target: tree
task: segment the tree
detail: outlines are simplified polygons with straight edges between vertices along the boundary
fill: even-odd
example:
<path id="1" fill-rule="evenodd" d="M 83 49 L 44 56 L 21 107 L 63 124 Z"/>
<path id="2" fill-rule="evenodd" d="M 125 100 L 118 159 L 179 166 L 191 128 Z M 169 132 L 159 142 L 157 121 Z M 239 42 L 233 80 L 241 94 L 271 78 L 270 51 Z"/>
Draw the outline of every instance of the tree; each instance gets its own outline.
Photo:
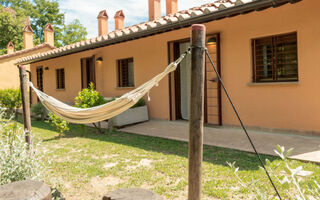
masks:
<path id="1" fill-rule="evenodd" d="M 72 22 L 65 26 L 63 32 L 62 44 L 65 45 L 71 44 L 86 39 L 87 32 L 86 28 L 82 26 L 82 25 L 78 19 L 76 19 L 72 21 Z"/>
<path id="2" fill-rule="evenodd" d="M 1 34 L 0 41 L 0 54 L 2 54 L 6 53 L 6 47 L 8 43 L 8 42 L 12 41 L 15 45 L 15 49 L 19 50 L 23 48 L 23 39 L 22 34 L 24 25 L 24 21 L 27 20 L 25 16 L 18 15 L 13 9 L 11 13 L 9 9 L 4 9 L 0 4 L 0 36 Z"/>
<path id="3" fill-rule="evenodd" d="M 53 26 L 55 33 L 55 46 L 59 47 L 62 46 L 61 38 L 63 38 L 62 34 L 64 26 L 64 14 L 60 12 L 59 5 L 58 1 L 52 0 L 54 1 L 44 0 L 33 0 L 32 6 L 30 7 L 28 6 L 29 10 L 25 10 L 27 14 L 27 15 L 31 17 L 31 25 L 34 31 L 36 38 L 38 38 L 40 43 L 44 43 L 44 35 L 43 30 L 45 26 L 49 23 Z"/>
<path id="4" fill-rule="evenodd" d="M 25 15 L 26 16 L 30 17 L 30 23 L 33 29 L 35 34 L 35 38 L 34 42 L 36 45 L 44 42 L 44 35 L 43 30 L 45 26 L 49 23 L 53 26 L 55 33 L 55 46 L 58 47 L 85 39 L 87 32 L 85 28 L 79 21 L 80 20 L 75 20 L 69 24 L 65 26 L 65 15 L 60 11 L 59 6 L 59 2 L 56 0 L 0 0 L 0 6 L 13 9 L 17 14 L 17 19 L 26 19 Z M 15 49 L 20 50 L 22 47 L 22 33 L 23 29 L 21 28 L 25 25 L 23 20 L 16 20 L 14 25 L 8 24 L 15 20 L 9 19 L 8 14 L 4 17 L 0 16 L 0 23 L 4 21 L 8 22 L 3 26 L 3 30 L 1 30 L 1 23 L 0 26 L 0 33 L 2 37 L 3 35 L 7 36 L 0 39 L 0 49 L 4 49 L 9 41 L 13 41 L 14 45 L 18 48 Z M 2 39 L 5 46 L 1 44 L 1 39 Z M 0 51 L 0 53 L 6 52 L 4 50 Z M 72 33 L 73 30 L 77 33 Z"/>

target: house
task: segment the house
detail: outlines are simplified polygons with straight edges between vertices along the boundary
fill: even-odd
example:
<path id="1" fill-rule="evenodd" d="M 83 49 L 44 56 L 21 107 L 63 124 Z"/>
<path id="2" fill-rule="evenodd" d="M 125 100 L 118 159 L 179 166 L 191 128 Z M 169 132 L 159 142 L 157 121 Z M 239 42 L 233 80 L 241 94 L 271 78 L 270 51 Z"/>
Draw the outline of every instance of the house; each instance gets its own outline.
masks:
<path id="1" fill-rule="evenodd" d="M 320 115 L 320 95 L 317 91 L 320 81 L 317 74 L 320 73 L 320 38 L 320 27 L 317 22 L 320 17 L 320 0 L 231 0 L 219 1 L 181 11 L 177 10 L 177 0 L 166 0 L 166 17 L 160 14 L 160 0 L 149 0 L 149 21 L 125 28 L 125 14 L 120 10 L 114 17 L 116 30 L 108 33 L 108 16 L 106 11 L 101 11 L 98 16 L 99 35 L 91 39 L 62 47 L 48 52 L 37 54 L 21 59 L 18 65 L 31 64 L 32 82 L 43 85 L 42 91 L 64 102 L 73 102 L 79 91 L 91 82 L 95 83 L 97 89 L 102 95 L 109 97 L 121 95 L 140 85 L 162 71 L 172 61 L 188 48 L 190 35 L 190 24 L 203 23 L 207 29 L 207 47 L 221 74 L 222 78 L 244 121 L 247 126 L 279 130 L 291 130 L 309 133 L 320 133 L 320 125 L 318 117 Z M 188 97 L 190 85 L 190 56 L 180 66 L 176 71 L 163 79 L 158 86 L 150 91 L 151 100 L 148 104 L 150 118 L 169 120 L 188 119 L 189 105 Z M 205 123 L 221 126 L 238 126 L 238 122 L 207 59 L 206 68 L 205 97 Z M 44 69 L 43 74 L 36 73 Z"/>
<path id="2" fill-rule="evenodd" d="M 53 34 L 53 28 L 49 23 L 45 28 L 44 32 L 45 34 L 45 43 L 35 46 L 34 47 L 33 40 L 33 31 L 30 25 L 26 25 L 23 32 L 24 48 L 23 50 L 17 51 L 14 50 L 14 44 L 11 42 L 8 43 L 7 48 L 7 54 L 0 56 L 0 89 L 18 89 L 20 86 L 19 75 L 19 71 L 15 63 L 23 57 L 32 55 L 37 53 L 44 52 L 54 49 Z M 30 73 L 30 67 L 28 64 L 26 68 Z"/>

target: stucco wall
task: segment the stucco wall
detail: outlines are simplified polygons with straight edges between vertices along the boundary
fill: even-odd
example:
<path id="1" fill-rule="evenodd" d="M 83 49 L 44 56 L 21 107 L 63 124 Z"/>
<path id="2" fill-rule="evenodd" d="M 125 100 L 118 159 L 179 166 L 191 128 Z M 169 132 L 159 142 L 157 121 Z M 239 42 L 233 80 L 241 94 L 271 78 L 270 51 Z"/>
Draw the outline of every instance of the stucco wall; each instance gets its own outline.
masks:
<path id="1" fill-rule="evenodd" d="M 15 64 L 17 61 L 23 57 L 27 56 L 41 52 L 47 51 L 50 49 L 48 48 L 42 48 L 44 49 L 39 49 L 34 51 L 19 55 L 7 58 L 1 59 L 0 60 L 0 89 L 17 89 L 20 87 L 19 72 L 18 68 Z M 31 66 L 27 65 L 26 64 L 26 69 L 29 70 Z"/>
<path id="2" fill-rule="evenodd" d="M 316 20 L 320 18 L 319 8 L 320 2 L 313 0 L 305 0 L 293 5 L 289 4 L 275 9 L 269 9 L 259 12 L 254 12 L 249 14 L 206 23 L 208 34 L 220 32 L 221 41 L 221 67 L 223 79 L 246 125 L 251 126 L 297 130 L 320 131 L 320 127 L 317 116 L 320 116 L 320 96 L 317 92 L 320 82 L 318 75 L 320 68 L 318 53 L 320 49 L 320 28 Z M 116 59 L 134 57 L 134 73 L 135 87 L 141 84 L 163 70 L 168 63 L 168 50 L 167 45 L 168 41 L 179 40 L 190 36 L 190 28 L 178 30 L 106 47 L 32 64 L 32 73 L 35 74 L 35 66 L 49 67 L 49 71 L 44 71 L 44 91 L 63 101 L 71 102 L 81 88 L 80 58 L 94 55 L 103 57 L 103 62 L 96 65 L 97 83 L 97 89 L 105 96 L 116 96 L 128 92 L 131 88 L 117 88 Z M 265 84 L 251 84 L 252 70 L 252 64 L 251 39 L 264 36 L 286 33 L 295 31 L 298 33 L 298 61 L 299 83 Z M 151 100 L 148 104 L 151 118 L 169 119 L 169 101 L 168 76 L 161 81 L 159 86 L 150 91 Z M 224 95 L 222 95 L 222 117 L 224 125 L 238 125 L 231 108 Z M 55 69 L 64 66 L 66 75 L 66 91 L 57 91 L 55 87 Z"/>

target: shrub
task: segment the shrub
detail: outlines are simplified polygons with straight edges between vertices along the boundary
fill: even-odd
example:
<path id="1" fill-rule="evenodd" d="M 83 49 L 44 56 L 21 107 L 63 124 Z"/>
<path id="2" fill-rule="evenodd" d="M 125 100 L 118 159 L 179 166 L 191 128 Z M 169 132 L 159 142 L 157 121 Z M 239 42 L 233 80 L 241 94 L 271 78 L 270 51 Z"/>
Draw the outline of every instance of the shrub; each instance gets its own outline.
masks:
<path id="1" fill-rule="evenodd" d="M 1 107 L 10 109 L 12 111 L 17 108 L 20 108 L 22 103 L 21 99 L 21 95 L 20 90 L 12 89 L 3 89 L 5 90 L 0 90 L 0 105 Z"/>
<path id="2" fill-rule="evenodd" d="M 312 172 L 303 170 L 302 166 L 297 167 L 293 168 L 288 161 L 288 157 L 292 153 L 293 149 L 286 151 L 284 147 L 278 145 L 275 153 L 281 158 L 281 162 L 275 166 L 266 158 L 266 166 L 272 179 L 275 183 L 279 192 L 283 199 L 311 200 L 320 199 L 320 186 L 314 177 L 308 177 L 314 180 L 313 183 L 305 184 L 303 180 L 305 180 L 308 176 L 312 175 Z M 248 182 L 244 181 L 238 174 L 239 168 L 235 166 L 235 162 L 233 163 L 226 163 L 234 170 L 234 174 L 238 181 L 241 187 L 247 190 L 254 195 L 255 199 L 263 200 L 272 199 L 279 199 L 274 195 L 268 194 L 265 182 L 269 180 L 262 178 Z"/>
<path id="3" fill-rule="evenodd" d="M 38 103 L 31 106 L 31 111 L 34 115 L 39 116 L 41 116 L 41 120 L 43 121 L 45 117 L 46 111 L 45 107 L 41 104 L 43 103 Z"/>
<path id="4" fill-rule="evenodd" d="M 59 133 L 61 135 L 67 131 L 69 131 L 69 126 L 68 128 L 69 123 L 61 118 L 52 113 L 49 113 L 49 122 L 53 123 L 51 125 L 56 128 L 56 129 Z"/>
<path id="5" fill-rule="evenodd" d="M 43 177 L 44 166 L 43 161 L 44 156 L 37 151 L 38 144 L 33 143 L 33 139 L 30 146 L 25 142 L 25 134 L 22 128 L 19 128 L 16 123 L 11 121 L 12 120 L 8 120 L 0 124 L 0 175 L 0 185 L 6 184 L 11 182 L 24 180 L 28 179 L 39 180 Z M 0 117 L 3 117 L 2 113 Z"/>
<path id="6" fill-rule="evenodd" d="M 78 96 L 75 99 L 75 107 L 82 108 L 88 108 L 98 106 L 103 104 L 107 102 L 104 98 L 105 97 L 101 96 L 99 92 L 94 89 L 94 84 L 92 83 L 90 83 L 89 88 L 86 88 L 79 92 Z"/>

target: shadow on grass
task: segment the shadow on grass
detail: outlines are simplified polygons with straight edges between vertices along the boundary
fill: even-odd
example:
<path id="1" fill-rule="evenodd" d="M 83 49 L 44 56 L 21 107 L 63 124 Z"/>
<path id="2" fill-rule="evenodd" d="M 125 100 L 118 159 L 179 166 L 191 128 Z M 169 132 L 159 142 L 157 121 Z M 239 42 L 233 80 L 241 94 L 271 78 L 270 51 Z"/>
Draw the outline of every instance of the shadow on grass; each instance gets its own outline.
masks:
<path id="1" fill-rule="evenodd" d="M 70 131 L 64 135 L 60 136 L 53 136 L 49 138 L 43 140 L 43 142 L 47 142 L 64 138 L 73 138 L 77 137 L 109 142 L 125 145 L 142 149 L 149 151 L 159 152 L 165 154 L 171 154 L 187 158 L 188 156 L 188 143 L 184 142 L 160 138 L 149 136 L 144 136 L 130 133 L 118 132 L 109 132 L 103 128 L 104 134 L 100 134 L 96 128 L 86 127 L 87 131 L 84 132 L 80 125 L 70 124 Z M 231 162 L 237 161 L 237 166 L 242 170 L 248 171 L 249 170 L 259 170 L 259 162 L 255 154 L 235 150 L 205 145 L 204 144 L 203 159 L 205 162 L 209 162 L 215 164 L 226 166 L 227 165 L 226 161 Z M 51 127 L 49 123 L 38 121 L 33 121 L 32 126 L 37 128 L 46 130 L 55 131 L 54 127 Z M 272 156 L 260 155 L 264 161 L 267 157 L 270 161 L 278 160 L 279 158 Z"/>

